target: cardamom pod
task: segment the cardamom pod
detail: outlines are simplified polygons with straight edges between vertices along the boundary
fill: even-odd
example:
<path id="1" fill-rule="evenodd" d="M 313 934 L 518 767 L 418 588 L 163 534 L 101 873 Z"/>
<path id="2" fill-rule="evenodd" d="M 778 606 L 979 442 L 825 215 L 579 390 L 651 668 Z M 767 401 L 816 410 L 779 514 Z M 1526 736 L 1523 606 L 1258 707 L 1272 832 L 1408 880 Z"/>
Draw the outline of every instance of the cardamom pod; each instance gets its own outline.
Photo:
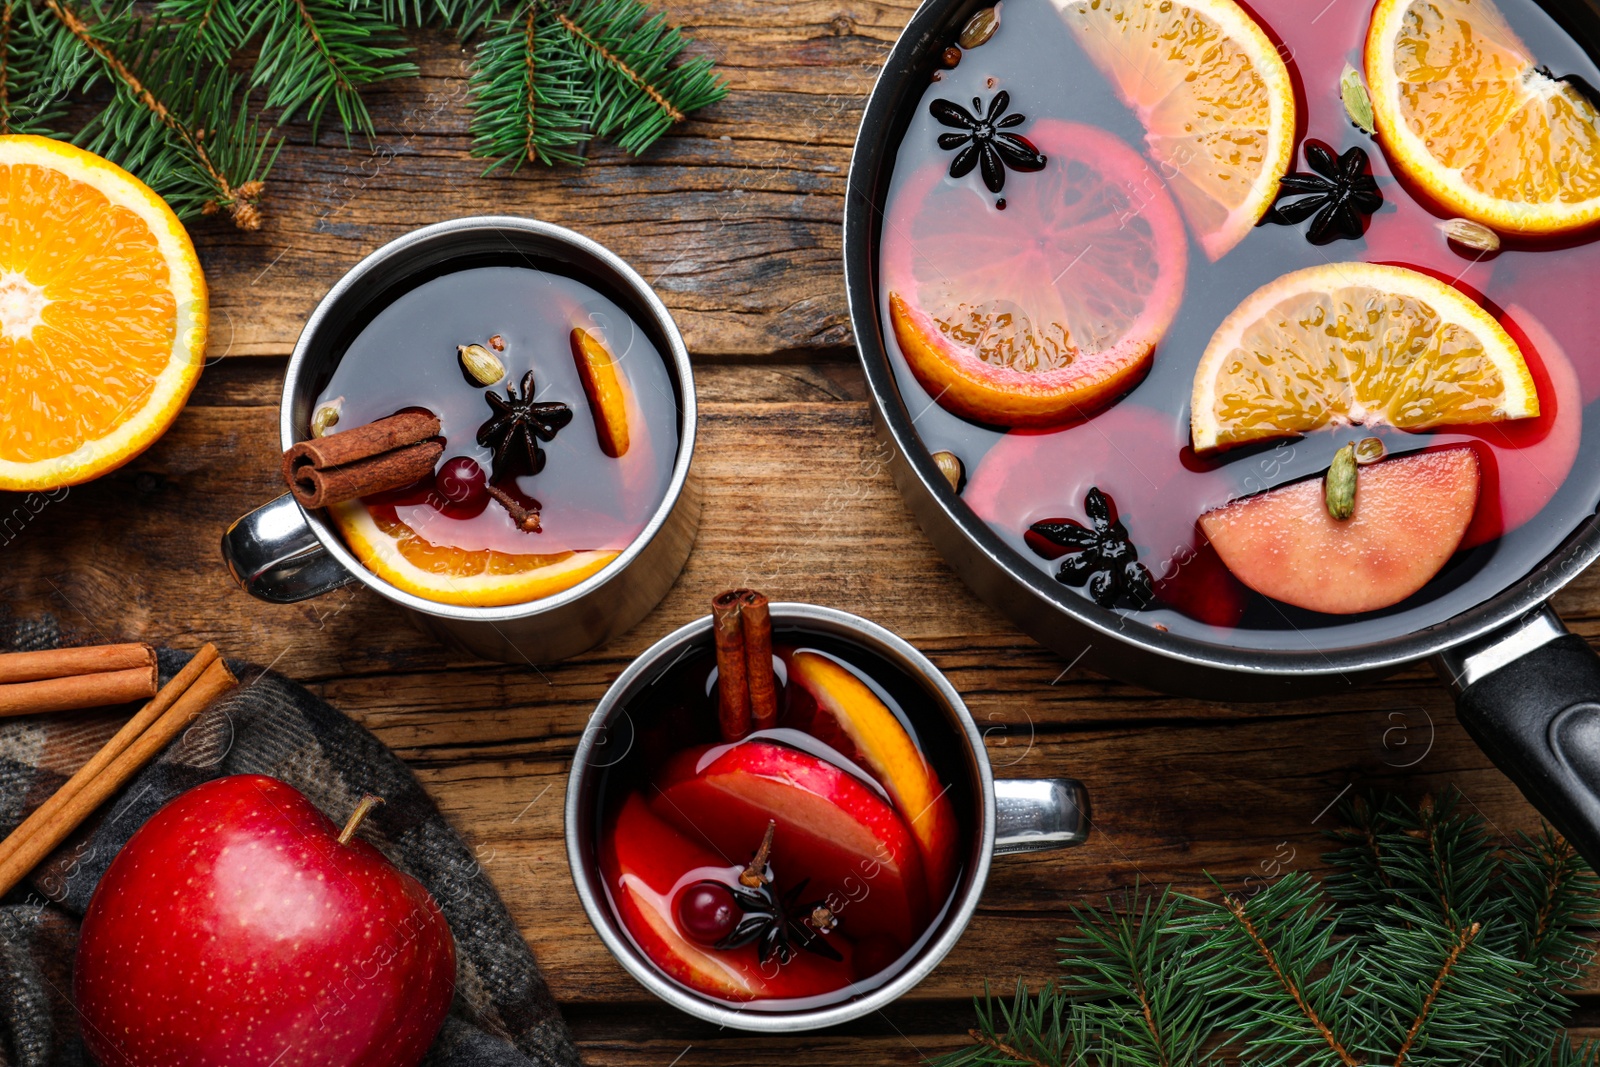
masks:
<path id="1" fill-rule="evenodd" d="M 487 386 L 496 384 L 505 377 L 506 369 L 502 361 L 483 345 L 473 344 L 458 347 L 458 353 L 462 364 L 467 373 L 480 384 Z"/>
<path id="2" fill-rule="evenodd" d="M 960 459 L 949 451 L 938 451 L 933 453 L 931 457 L 951 486 L 953 490 L 959 493 L 964 483 L 964 467 Z"/>
<path id="3" fill-rule="evenodd" d="M 338 424 L 345 398 L 341 396 L 318 407 L 314 413 L 311 422 L 311 434 L 313 438 L 320 438 L 326 435 L 330 428 Z"/>
<path id="4" fill-rule="evenodd" d="M 1355 460 L 1358 465 L 1369 465 L 1383 460 L 1386 455 L 1386 447 L 1381 439 L 1376 437 L 1369 437 L 1362 439 L 1355 447 Z"/>
<path id="5" fill-rule="evenodd" d="M 1488 253 L 1500 250 L 1501 242 L 1497 233 L 1483 224 L 1463 218 L 1454 218 L 1439 225 L 1448 241 L 1476 250 Z"/>
<path id="6" fill-rule="evenodd" d="M 1375 133 L 1375 122 L 1371 98 L 1360 73 L 1347 62 L 1341 75 L 1340 86 L 1340 94 L 1348 117 L 1357 128 L 1369 135 Z"/>
<path id="7" fill-rule="evenodd" d="M 1337 451 L 1325 477 L 1325 502 L 1328 513 L 1336 520 L 1343 521 L 1349 519 L 1353 513 L 1357 482 L 1357 466 L 1354 443 L 1348 443 Z"/>
<path id="8" fill-rule="evenodd" d="M 982 45 L 992 37 L 999 25 L 999 13 L 997 7 L 988 7 L 979 10 L 970 18 L 958 35 L 958 43 L 962 49 L 970 49 Z"/>

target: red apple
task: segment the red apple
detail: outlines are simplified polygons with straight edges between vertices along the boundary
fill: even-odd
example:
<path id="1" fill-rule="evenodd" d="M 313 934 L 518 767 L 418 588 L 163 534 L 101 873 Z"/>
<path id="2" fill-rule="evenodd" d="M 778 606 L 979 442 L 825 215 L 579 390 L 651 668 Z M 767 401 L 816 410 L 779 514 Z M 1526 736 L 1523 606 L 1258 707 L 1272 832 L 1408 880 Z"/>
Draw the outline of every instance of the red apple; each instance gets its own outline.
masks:
<path id="1" fill-rule="evenodd" d="M 829 942 L 845 958 L 840 963 L 806 951 L 797 951 L 786 965 L 772 959 L 761 965 L 755 944 L 720 951 L 686 936 L 674 914 L 678 893 L 696 881 L 725 879 L 735 869 L 658 818 L 636 792 L 628 797 L 607 834 L 601 852 L 601 869 L 617 914 L 640 949 L 668 976 L 697 991 L 736 1002 L 816 996 L 841 988 L 853 979 L 852 949 L 848 939 L 834 933 Z"/>
<path id="2" fill-rule="evenodd" d="M 784 891 L 808 878 L 807 896 L 827 900 L 840 920 L 840 930 L 852 937 L 882 931 L 900 944 L 909 945 L 927 923 L 927 887 L 917 842 L 891 804 L 872 788 L 830 762 L 789 747 L 760 741 L 748 741 L 732 746 L 700 768 L 710 749 L 693 747 L 678 754 L 663 768 L 651 806 L 656 814 L 692 840 L 702 842 L 728 863 L 746 863 L 759 846 L 770 819 L 777 823 L 771 863 L 780 890 Z"/>
<path id="3" fill-rule="evenodd" d="M 1225 564 L 1242 582 L 1264 595 L 1302 608 L 1334 614 L 1351 614 L 1389 607 L 1414 593 L 1433 577 L 1456 551 L 1473 516 L 1479 493 L 1481 467 L 1472 447 L 1457 447 L 1388 459 L 1359 470 L 1353 515 L 1342 522 L 1328 515 L 1323 479 L 1314 478 L 1233 502 L 1202 515 L 1198 522 Z"/>
<path id="4" fill-rule="evenodd" d="M 448 1012 L 455 981 L 455 949 L 443 913 L 424 887 L 359 838 L 340 843 L 340 829 L 287 783 L 261 775 L 239 775 L 205 783 L 172 800 L 135 833 L 102 877 L 83 920 L 74 974 L 74 992 L 86 1045 L 102 1067 L 412 1067 L 423 1058 Z"/>

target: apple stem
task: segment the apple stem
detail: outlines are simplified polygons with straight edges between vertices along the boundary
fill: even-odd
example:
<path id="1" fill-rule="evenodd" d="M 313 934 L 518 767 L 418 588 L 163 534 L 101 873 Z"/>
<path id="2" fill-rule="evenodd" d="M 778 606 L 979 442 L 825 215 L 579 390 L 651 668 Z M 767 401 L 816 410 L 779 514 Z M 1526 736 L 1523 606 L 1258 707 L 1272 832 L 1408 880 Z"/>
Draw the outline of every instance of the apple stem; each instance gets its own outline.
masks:
<path id="1" fill-rule="evenodd" d="M 776 821 L 770 819 L 762 843 L 747 867 L 739 876 L 740 884 L 750 888 L 758 888 L 767 883 L 766 874 L 775 835 Z"/>
<path id="2" fill-rule="evenodd" d="M 385 802 L 382 797 L 372 794 L 364 794 L 349 817 L 337 840 L 340 845 L 348 844 L 372 809 Z"/>

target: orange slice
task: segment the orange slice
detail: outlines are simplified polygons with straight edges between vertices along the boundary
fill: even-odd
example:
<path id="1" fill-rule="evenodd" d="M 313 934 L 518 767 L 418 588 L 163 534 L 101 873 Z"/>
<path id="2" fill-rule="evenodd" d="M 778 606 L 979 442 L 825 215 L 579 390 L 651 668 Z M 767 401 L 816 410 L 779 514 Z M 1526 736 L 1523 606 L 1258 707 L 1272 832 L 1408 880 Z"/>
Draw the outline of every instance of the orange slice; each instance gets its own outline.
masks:
<path id="1" fill-rule="evenodd" d="M 891 202 L 883 239 L 882 260 L 890 323 L 911 371 L 940 405 L 974 421 L 1007 426 L 1050 426 L 1090 413 L 1135 384 L 1147 371 L 1154 347 L 1169 326 L 1181 301 L 1188 254 L 1181 217 L 1146 160 L 1113 135 L 1094 127 L 1042 119 L 1023 132 L 1049 160 L 1043 172 L 1018 174 L 1006 185 L 1004 211 L 971 183 L 945 178 L 943 160 L 914 173 L 908 185 Z"/>
<path id="2" fill-rule="evenodd" d="M 851 750 L 888 792 L 919 845 L 932 899 L 941 902 L 953 883 L 956 866 L 957 821 L 944 786 L 901 722 L 865 683 L 839 663 L 816 652 L 800 650 L 786 656 L 791 682 L 806 689 L 817 705 L 808 732 L 846 751 Z"/>
<path id="3" fill-rule="evenodd" d="M 199 377 L 203 363 L 208 311 L 205 281 L 194 248 L 178 219 L 159 196 L 121 168 L 76 147 L 37 136 L 0 136 L 0 438 L 0 490 L 32 490 L 79 484 L 124 464 L 153 443 L 177 417 Z"/>
<path id="4" fill-rule="evenodd" d="M 1210 260 L 1216 261 L 1238 244 L 1271 206 L 1278 192 L 1278 180 L 1292 165 L 1296 119 L 1293 86 L 1285 64 L 1275 45 L 1251 16 L 1231 0 L 1055 0 L 1082 48 L 1145 127 L 1147 148 Z"/>
<path id="5" fill-rule="evenodd" d="M 1296 435 L 1329 425 L 1387 425 L 1416 430 L 1538 416 L 1539 400 L 1530 372 L 1515 342 L 1487 312 L 1460 291 L 1429 276 L 1405 268 L 1356 262 L 1323 265 L 1292 272 L 1260 288 L 1239 305 L 1215 332 L 1196 370 L 1191 406 L 1191 433 L 1194 449 L 1201 452 L 1261 439 Z"/>
<path id="6" fill-rule="evenodd" d="M 601 450 L 610 458 L 619 458 L 629 450 L 629 433 L 626 413 L 628 400 L 623 379 L 617 368 L 617 360 L 605 345 L 583 328 L 574 328 L 571 335 L 571 345 L 579 375 L 595 421 L 598 440 Z"/>
<path id="7" fill-rule="evenodd" d="M 1451 211 L 1504 231 L 1532 234 L 1565 232 L 1600 220 L 1600 114 L 1581 92 L 1544 71 L 1490 0 L 1380 0 L 1371 16 L 1365 50 L 1365 65 L 1377 129 L 1383 144 L 1400 170 Z"/>
<path id="8" fill-rule="evenodd" d="M 395 587 L 435 602 L 467 606 L 497 606 L 524 603 L 558 593 L 597 573 L 619 555 L 619 551 L 568 551 L 546 554 L 516 554 L 490 550 L 467 550 L 431 543 L 410 526 L 379 511 L 376 515 L 358 500 L 329 507 L 328 512 L 356 557 L 373 573 Z"/>

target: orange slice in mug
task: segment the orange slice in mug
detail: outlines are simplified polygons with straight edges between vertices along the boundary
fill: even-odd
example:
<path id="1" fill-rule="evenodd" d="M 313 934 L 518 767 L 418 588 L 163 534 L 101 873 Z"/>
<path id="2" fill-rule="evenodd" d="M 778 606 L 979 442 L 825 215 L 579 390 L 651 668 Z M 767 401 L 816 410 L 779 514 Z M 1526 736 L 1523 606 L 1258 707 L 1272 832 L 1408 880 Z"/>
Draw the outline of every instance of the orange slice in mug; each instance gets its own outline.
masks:
<path id="1" fill-rule="evenodd" d="M 80 484 L 126 463 L 154 442 L 176 418 L 202 372 L 208 313 L 206 284 L 193 245 L 180 222 L 161 198 L 121 168 L 73 146 L 38 136 L 0 136 L 0 490 L 24 491 Z"/>
<path id="2" fill-rule="evenodd" d="M 561 592 L 598 572 L 620 554 L 616 551 L 565 551 L 545 554 L 504 552 L 491 549 L 468 550 L 430 542 L 415 529 L 394 517 L 393 508 L 369 508 L 358 500 L 329 507 L 329 514 L 355 556 L 375 575 L 399 589 L 438 603 L 482 607 L 525 603 Z"/>
<path id="3" fill-rule="evenodd" d="M 1232 0 L 1055 0 L 1063 18 L 1085 52 L 1143 124 L 1148 150 L 1211 261 L 1219 260 L 1248 234 L 1275 200 L 1279 179 L 1291 166 L 1296 120 L 1293 83 L 1278 49 L 1251 16 Z"/>
<path id="4" fill-rule="evenodd" d="M 913 173 L 906 187 L 892 194 L 882 242 L 883 280 L 888 316 L 903 355 L 920 384 L 947 410 L 981 423 L 1018 427 L 1051 426 L 1090 414 L 1137 384 L 1147 371 L 1156 344 L 1170 325 L 1181 301 L 1188 253 L 1181 219 L 1160 180 L 1141 156 L 1112 134 L 1086 125 L 1046 119 L 1021 132 L 1048 158 L 1044 171 L 1014 174 L 1004 187 L 1005 210 L 974 180 L 947 178 L 944 161 Z"/>
<path id="5" fill-rule="evenodd" d="M 1380 0 L 1372 14 L 1365 49 L 1365 65 L 1378 134 L 1397 167 L 1447 209 L 1503 231 L 1533 234 L 1560 233 L 1600 221 L 1600 112 L 1580 90 L 1545 71 L 1489 0 Z"/>
<path id="6" fill-rule="evenodd" d="M 1410 430 L 1479 424 L 1539 415 L 1539 398 L 1530 371 L 1516 343 L 1492 316 L 1464 293 L 1425 274 L 1400 267 L 1354 262 L 1319 265 L 1286 274 L 1249 295 L 1216 330 L 1197 368 L 1191 402 L 1191 435 L 1195 451 L 1204 452 L 1257 440 L 1291 436 L 1329 425 L 1389 425 Z"/>

